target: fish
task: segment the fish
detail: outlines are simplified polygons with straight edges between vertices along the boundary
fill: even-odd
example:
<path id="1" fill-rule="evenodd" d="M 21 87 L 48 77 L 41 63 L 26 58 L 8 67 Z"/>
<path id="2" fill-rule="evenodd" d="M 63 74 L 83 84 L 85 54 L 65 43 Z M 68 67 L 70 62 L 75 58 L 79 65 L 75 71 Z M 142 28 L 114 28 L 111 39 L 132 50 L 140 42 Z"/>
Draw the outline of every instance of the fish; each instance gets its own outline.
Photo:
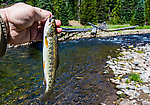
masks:
<path id="1" fill-rule="evenodd" d="M 45 92 L 44 93 L 41 99 L 43 101 L 47 101 L 49 98 L 53 90 L 53 86 L 55 81 L 56 71 L 59 65 L 58 48 L 58 39 L 57 35 L 55 19 L 52 19 L 50 16 L 46 21 L 44 28 L 43 43 L 43 61 L 44 77 L 44 83 L 46 86 Z"/>

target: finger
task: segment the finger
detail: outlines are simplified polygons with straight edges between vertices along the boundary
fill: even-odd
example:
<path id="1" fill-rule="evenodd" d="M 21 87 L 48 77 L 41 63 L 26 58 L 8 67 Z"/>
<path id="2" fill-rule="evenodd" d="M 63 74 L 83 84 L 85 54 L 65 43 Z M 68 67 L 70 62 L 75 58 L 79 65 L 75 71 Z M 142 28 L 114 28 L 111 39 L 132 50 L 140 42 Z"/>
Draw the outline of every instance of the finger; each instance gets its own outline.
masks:
<path id="1" fill-rule="evenodd" d="M 47 19 L 47 18 L 52 16 L 52 13 L 48 11 L 41 9 L 37 7 L 33 7 L 35 8 L 35 14 L 34 18 L 35 16 L 35 21 L 43 21 Z"/>
<path id="2" fill-rule="evenodd" d="M 43 33 L 44 28 L 42 26 L 38 26 L 38 33 L 41 32 L 39 33 Z"/>
<path id="3" fill-rule="evenodd" d="M 61 33 L 62 32 L 62 28 L 61 27 L 57 27 L 57 29 L 56 27 L 57 33 Z"/>
<path id="4" fill-rule="evenodd" d="M 61 24 L 61 21 L 59 20 L 55 20 L 56 25 L 58 28 Z"/>

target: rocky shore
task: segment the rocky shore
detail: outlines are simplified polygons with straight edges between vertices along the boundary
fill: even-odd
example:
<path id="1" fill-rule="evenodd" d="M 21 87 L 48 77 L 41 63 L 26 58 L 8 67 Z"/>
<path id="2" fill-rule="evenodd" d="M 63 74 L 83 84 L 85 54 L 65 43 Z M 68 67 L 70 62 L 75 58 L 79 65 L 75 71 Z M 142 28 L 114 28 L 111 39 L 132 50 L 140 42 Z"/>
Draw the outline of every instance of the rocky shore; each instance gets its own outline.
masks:
<path id="1" fill-rule="evenodd" d="M 96 35 L 91 35 L 91 32 L 82 32 L 78 33 L 80 32 L 74 33 L 62 33 L 58 35 L 59 39 L 58 37 L 58 41 L 61 41 L 72 40 L 86 38 L 101 37 L 107 37 L 114 36 L 129 35 L 138 34 L 136 35 L 141 34 L 150 34 L 150 29 L 138 29 L 136 30 L 125 30 L 110 32 L 106 32 L 98 30 Z M 29 45 L 33 43 L 31 42 L 27 43 L 18 45 L 12 45 L 8 44 L 7 48 L 9 49 L 18 47 L 23 46 Z"/>
<path id="2" fill-rule="evenodd" d="M 98 30 L 96 35 L 91 35 L 91 32 L 82 32 L 78 33 L 80 32 L 74 33 L 60 33 L 62 34 L 58 36 L 60 36 L 58 40 L 60 41 L 71 40 L 79 39 L 84 38 L 88 38 L 99 37 L 103 37 L 118 36 L 125 35 L 129 35 L 138 34 L 136 35 L 141 34 L 150 34 L 150 29 L 137 29 L 133 30 L 126 30 L 116 31 L 110 32 L 106 32 L 99 30 Z"/>
<path id="3" fill-rule="evenodd" d="M 115 83 L 115 87 L 118 91 L 115 93 L 121 98 L 115 102 L 116 104 L 123 105 L 150 105 L 150 45 L 148 44 L 144 46 L 139 46 L 133 47 L 135 46 L 129 46 L 129 48 L 126 48 L 122 47 L 122 48 L 117 50 L 120 51 L 120 52 L 117 58 L 111 58 L 109 55 L 108 58 L 109 59 L 107 62 L 106 69 L 105 73 L 109 73 L 111 69 L 112 70 L 115 76 L 108 81 L 111 81 L 114 85 Z"/>

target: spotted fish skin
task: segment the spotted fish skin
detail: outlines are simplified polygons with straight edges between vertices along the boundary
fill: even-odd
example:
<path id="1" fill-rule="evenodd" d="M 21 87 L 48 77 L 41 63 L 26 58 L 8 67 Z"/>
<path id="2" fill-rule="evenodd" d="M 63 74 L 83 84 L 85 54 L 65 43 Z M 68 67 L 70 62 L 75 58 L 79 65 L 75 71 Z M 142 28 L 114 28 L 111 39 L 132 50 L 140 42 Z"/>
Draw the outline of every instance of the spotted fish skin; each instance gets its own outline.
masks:
<path id="1" fill-rule="evenodd" d="M 55 20 L 50 18 L 48 18 L 45 24 L 44 30 L 43 45 L 43 60 L 44 76 L 44 84 L 46 85 L 46 89 L 43 96 L 42 95 L 42 100 L 47 100 L 49 97 L 53 89 L 53 85 L 55 80 L 56 71 L 58 67 L 59 63 L 57 62 L 59 61 L 58 56 L 58 42 L 56 28 Z"/>

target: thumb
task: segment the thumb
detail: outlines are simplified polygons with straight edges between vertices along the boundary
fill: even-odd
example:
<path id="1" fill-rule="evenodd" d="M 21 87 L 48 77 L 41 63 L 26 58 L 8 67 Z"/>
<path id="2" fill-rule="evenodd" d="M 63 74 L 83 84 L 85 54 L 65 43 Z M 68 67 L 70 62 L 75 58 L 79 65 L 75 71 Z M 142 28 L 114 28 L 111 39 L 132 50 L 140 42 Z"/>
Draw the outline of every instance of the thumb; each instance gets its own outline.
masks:
<path id="1" fill-rule="evenodd" d="M 35 9 L 35 13 L 34 18 L 35 16 L 35 21 L 43 21 L 47 19 L 47 18 L 52 16 L 52 13 L 48 11 L 35 7 L 34 7 Z"/>

